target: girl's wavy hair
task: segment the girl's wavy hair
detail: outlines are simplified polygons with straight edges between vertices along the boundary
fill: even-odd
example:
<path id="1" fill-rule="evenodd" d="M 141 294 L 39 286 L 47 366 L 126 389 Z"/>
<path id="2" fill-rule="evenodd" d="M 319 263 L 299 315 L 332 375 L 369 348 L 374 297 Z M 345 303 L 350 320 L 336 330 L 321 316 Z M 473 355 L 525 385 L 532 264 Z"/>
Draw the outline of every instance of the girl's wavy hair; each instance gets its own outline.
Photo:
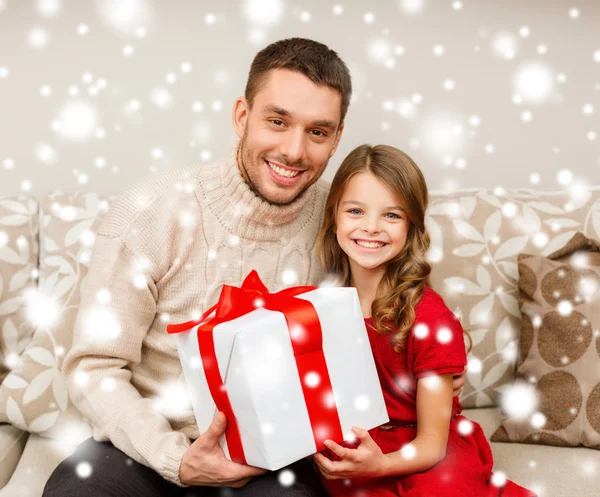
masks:
<path id="1" fill-rule="evenodd" d="M 431 266 L 425 257 L 430 245 L 430 237 L 425 226 L 425 215 L 428 205 L 428 191 L 425 179 L 421 171 L 411 158 L 399 149 L 385 145 L 362 145 L 353 150 L 343 161 L 334 177 L 326 204 L 323 222 L 318 237 L 318 254 L 325 271 L 339 279 L 343 285 L 350 286 L 350 269 L 348 257 L 341 249 L 336 238 L 336 219 L 340 202 L 347 184 L 356 174 L 369 172 L 384 184 L 401 200 L 410 224 L 405 245 L 399 254 L 387 263 L 386 272 L 379 285 L 371 310 L 376 330 L 380 333 L 387 333 L 396 330 L 393 340 L 395 351 L 401 351 L 415 319 L 415 307 L 420 302 L 431 271 Z"/>

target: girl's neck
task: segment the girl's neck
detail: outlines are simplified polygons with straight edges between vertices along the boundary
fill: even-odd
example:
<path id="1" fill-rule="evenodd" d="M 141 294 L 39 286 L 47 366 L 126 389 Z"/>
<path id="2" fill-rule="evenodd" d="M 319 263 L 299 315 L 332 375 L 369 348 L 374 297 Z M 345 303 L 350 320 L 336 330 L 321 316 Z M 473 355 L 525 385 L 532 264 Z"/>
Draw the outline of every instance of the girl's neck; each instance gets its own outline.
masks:
<path id="1" fill-rule="evenodd" d="M 370 318 L 372 304 L 376 297 L 379 284 L 385 273 L 385 268 L 365 269 L 351 262 L 351 277 L 350 284 L 357 289 L 362 312 L 364 318 Z"/>

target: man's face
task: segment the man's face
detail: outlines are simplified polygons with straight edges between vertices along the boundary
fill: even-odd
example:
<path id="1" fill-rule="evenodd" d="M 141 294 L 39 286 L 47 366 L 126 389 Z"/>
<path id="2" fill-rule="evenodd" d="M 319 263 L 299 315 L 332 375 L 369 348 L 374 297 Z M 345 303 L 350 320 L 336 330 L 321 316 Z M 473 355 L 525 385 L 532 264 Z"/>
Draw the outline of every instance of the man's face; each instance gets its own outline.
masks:
<path id="1" fill-rule="evenodd" d="M 292 202 L 318 180 L 337 147 L 343 128 L 341 122 L 341 95 L 330 87 L 317 85 L 300 73 L 283 69 L 272 70 L 255 96 L 251 110 L 245 98 L 239 98 L 234 105 L 233 118 L 236 132 L 241 139 L 239 165 L 244 177 L 254 192 L 269 203 L 283 205 Z"/>

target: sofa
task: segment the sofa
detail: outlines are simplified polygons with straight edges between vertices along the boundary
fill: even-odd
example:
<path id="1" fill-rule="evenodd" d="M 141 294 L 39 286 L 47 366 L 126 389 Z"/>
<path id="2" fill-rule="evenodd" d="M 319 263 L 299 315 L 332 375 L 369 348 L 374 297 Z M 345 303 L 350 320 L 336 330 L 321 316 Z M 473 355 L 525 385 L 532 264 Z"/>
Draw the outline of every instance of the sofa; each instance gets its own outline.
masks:
<path id="1" fill-rule="evenodd" d="M 62 360 L 72 344 L 72 330 L 94 243 L 94 233 L 114 199 L 101 197 L 94 193 L 74 193 L 52 192 L 39 199 L 24 196 L 0 198 L 0 418 L 0 497 L 40 497 L 48 477 L 59 463 L 71 454 L 80 442 L 91 436 L 91 428 L 70 402 L 61 369 Z M 600 188 L 578 193 L 523 190 L 507 191 L 497 188 L 492 191 L 483 189 L 466 190 L 450 193 L 432 192 L 426 223 L 433 241 L 429 256 L 435 264 L 430 282 L 462 322 L 472 341 L 465 387 L 461 395 L 465 415 L 481 425 L 489 439 L 502 422 L 501 396 L 513 384 L 519 353 L 519 315 L 517 258 L 519 253 L 550 254 L 579 230 L 591 238 L 600 239 Z M 538 493 L 540 497 L 600 496 L 600 451 L 581 446 L 573 447 L 491 442 L 495 463 L 494 470 Z"/>

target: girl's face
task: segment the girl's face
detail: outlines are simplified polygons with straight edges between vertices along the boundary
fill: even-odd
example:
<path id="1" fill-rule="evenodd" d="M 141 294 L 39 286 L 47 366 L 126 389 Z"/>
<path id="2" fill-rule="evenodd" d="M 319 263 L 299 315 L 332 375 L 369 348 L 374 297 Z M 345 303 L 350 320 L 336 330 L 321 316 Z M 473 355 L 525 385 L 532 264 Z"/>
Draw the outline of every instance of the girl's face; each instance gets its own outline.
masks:
<path id="1" fill-rule="evenodd" d="M 341 249 L 348 255 L 350 262 L 350 266 L 353 271 L 359 268 L 373 270 L 377 268 L 384 269 L 386 264 L 400 253 L 405 244 L 410 224 L 403 208 L 403 201 L 399 198 L 384 184 L 370 172 L 365 172 L 354 175 L 346 186 L 338 207 L 336 217 L 336 236 Z"/>

